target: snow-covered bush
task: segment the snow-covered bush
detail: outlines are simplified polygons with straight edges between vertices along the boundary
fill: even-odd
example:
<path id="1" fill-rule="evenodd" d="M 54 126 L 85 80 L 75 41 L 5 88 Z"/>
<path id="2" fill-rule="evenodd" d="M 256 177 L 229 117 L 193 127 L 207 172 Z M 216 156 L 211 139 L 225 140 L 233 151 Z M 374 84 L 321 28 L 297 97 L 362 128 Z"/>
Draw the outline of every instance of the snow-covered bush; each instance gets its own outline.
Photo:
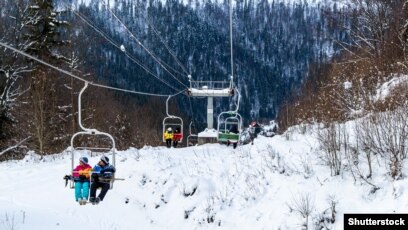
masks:
<path id="1" fill-rule="evenodd" d="M 331 176 L 339 175 L 342 167 L 343 152 L 348 150 L 349 143 L 348 140 L 348 134 L 345 129 L 340 125 L 334 123 L 330 123 L 328 127 L 324 129 L 319 131 L 318 135 L 318 139 L 321 147 L 324 153 L 324 158 L 326 162 L 329 166 L 331 170 Z"/>
<path id="2" fill-rule="evenodd" d="M 360 123 L 360 129 L 361 131 L 358 139 L 362 149 L 366 153 L 369 164 L 371 175 L 371 165 L 370 154 L 378 155 L 385 158 L 388 164 L 390 174 L 392 178 L 399 179 L 402 175 L 402 166 L 403 160 L 407 157 L 408 149 L 408 107 L 402 107 L 391 112 L 378 113 L 369 116 Z"/>
<path id="3" fill-rule="evenodd" d="M 337 198 L 335 196 L 331 195 L 327 198 L 327 200 L 329 207 L 327 208 L 322 212 L 318 214 L 313 218 L 314 220 L 314 225 L 315 229 L 331 229 L 336 220 L 336 213 L 337 213 L 336 209 L 338 202 Z"/>
<path id="4" fill-rule="evenodd" d="M 305 155 L 307 156 L 301 156 L 300 159 L 300 163 L 302 167 L 303 171 L 303 175 L 305 179 L 307 179 L 311 177 L 313 175 L 314 171 L 313 167 L 312 162 L 309 155 Z"/>
<path id="5" fill-rule="evenodd" d="M 300 193 L 298 194 L 293 196 L 292 199 L 288 205 L 291 211 L 293 211 L 299 214 L 306 220 L 303 221 L 305 221 L 302 225 L 303 229 L 308 229 L 308 226 L 309 218 L 313 211 L 315 207 L 314 206 L 314 199 L 313 199 L 311 194 L 309 193 Z"/>
<path id="6" fill-rule="evenodd" d="M 6 212 L 4 215 L 4 218 L 0 218 L 0 225 L 1 229 L 8 230 L 16 230 L 20 224 L 24 224 L 25 222 L 25 217 L 26 219 L 25 212 L 23 211 L 21 211 L 21 217 L 20 215 L 16 216 L 15 213 L 9 214 L 11 213 Z M 18 218 L 19 217 L 21 218 Z"/>

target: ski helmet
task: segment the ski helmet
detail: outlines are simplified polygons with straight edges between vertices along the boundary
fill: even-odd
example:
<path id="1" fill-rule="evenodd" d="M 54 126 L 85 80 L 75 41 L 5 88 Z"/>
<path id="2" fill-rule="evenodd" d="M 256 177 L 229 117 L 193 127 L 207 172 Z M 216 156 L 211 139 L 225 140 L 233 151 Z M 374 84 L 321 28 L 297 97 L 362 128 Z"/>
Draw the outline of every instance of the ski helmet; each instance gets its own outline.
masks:
<path id="1" fill-rule="evenodd" d="M 107 166 L 109 163 L 109 158 L 105 156 L 102 156 L 100 160 L 106 164 Z"/>

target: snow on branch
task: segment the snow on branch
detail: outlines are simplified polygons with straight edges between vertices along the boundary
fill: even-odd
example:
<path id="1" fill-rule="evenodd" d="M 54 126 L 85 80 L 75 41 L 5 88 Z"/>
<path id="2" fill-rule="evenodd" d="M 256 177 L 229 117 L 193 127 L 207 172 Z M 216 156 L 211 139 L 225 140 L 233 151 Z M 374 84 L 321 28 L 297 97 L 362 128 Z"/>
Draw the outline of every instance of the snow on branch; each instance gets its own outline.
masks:
<path id="1" fill-rule="evenodd" d="M 32 137 L 30 136 L 22 140 L 18 143 L 17 144 L 6 149 L 0 152 L 0 156 L 6 153 L 7 152 L 17 148 L 21 145 L 26 141 Z"/>

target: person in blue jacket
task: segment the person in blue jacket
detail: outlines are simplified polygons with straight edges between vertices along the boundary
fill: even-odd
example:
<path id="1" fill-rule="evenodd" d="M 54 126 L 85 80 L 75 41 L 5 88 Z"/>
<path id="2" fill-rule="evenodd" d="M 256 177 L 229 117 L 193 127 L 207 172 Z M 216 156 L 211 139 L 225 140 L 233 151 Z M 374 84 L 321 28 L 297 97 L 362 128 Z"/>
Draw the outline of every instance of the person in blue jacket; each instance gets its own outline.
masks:
<path id="1" fill-rule="evenodd" d="M 97 165 L 94 166 L 92 174 L 92 178 L 93 182 L 91 185 L 90 193 L 90 197 L 89 201 L 93 204 L 98 204 L 101 200 L 102 202 L 104 198 L 108 191 L 110 187 L 110 182 L 113 178 L 114 174 L 116 170 L 115 167 L 109 164 L 109 158 L 103 155 Z M 97 188 L 101 188 L 101 190 L 100 194 L 96 197 L 96 192 Z"/>

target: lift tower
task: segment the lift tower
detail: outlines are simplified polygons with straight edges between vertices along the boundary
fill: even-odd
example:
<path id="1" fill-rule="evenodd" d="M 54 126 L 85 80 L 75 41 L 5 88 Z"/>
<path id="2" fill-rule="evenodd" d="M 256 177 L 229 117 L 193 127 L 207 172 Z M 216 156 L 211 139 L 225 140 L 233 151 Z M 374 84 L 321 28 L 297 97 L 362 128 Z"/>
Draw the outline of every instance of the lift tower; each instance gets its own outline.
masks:
<path id="1" fill-rule="evenodd" d="M 200 144 L 217 142 L 217 133 L 214 127 L 214 118 L 213 101 L 214 97 L 229 97 L 234 95 L 233 81 L 233 77 L 231 75 L 230 81 L 193 81 L 191 75 L 187 76 L 189 77 L 190 86 L 187 92 L 188 95 L 192 97 L 196 97 L 200 98 L 207 97 L 207 132 L 209 133 L 214 132 L 214 136 L 198 136 L 198 143 Z"/>
<path id="2" fill-rule="evenodd" d="M 230 81 L 193 81 L 191 75 L 188 76 L 190 84 L 190 86 L 187 92 L 188 95 L 194 97 L 207 97 L 207 127 L 206 132 L 201 132 L 209 134 L 213 133 L 213 135 L 198 135 L 198 144 L 218 142 L 218 129 L 216 130 L 214 129 L 213 118 L 214 120 L 213 99 L 215 97 L 229 97 L 234 95 L 234 84 L 233 57 L 233 50 L 232 27 L 232 0 L 229 0 L 229 22 L 230 42 L 231 74 Z M 237 113 L 237 111 L 233 112 Z"/>

